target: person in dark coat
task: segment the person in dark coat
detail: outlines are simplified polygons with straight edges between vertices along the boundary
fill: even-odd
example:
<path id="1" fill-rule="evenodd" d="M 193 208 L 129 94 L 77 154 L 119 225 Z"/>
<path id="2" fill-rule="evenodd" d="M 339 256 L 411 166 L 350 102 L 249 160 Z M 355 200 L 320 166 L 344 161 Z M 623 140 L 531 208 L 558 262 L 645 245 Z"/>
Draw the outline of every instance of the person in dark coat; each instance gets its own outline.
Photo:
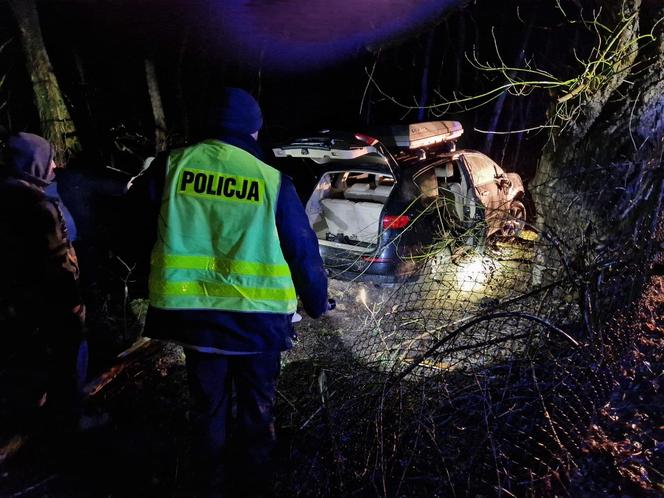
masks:
<path id="1" fill-rule="evenodd" d="M 193 456 L 204 496 L 223 496 L 228 487 L 230 461 L 235 462 L 233 487 L 240 496 L 261 496 L 270 494 L 273 468 L 272 456 L 275 440 L 273 411 L 281 352 L 292 348 L 293 324 L 297 293 L 307 314 L 315 319 L 328 311 L 327 278 L 318 249 L 318 242 L 291 180 L 266 164 L 256 138 L 262 123 L 261 110 L 252 96 L 238 88 L 224 88 L 218 106 L 213 107 L 210 139 L 158 156 L 144 173 L 133 180 L 129 196 L 134 199 L 133 217 L 145 212 L 148 219 L 137 224 L 152 227 L 143 245 L 152 247 L 149 287 L 150 302 L 143 335 L 176 342 L 184 347 L 193 406 L 190 415 L 194 433 Z M 230 455 L 228 442 L 233 390 L 236 398 L 236 424 L 234 454 Z"/>
<path id="2" fill-rule="evenodd" d="M 87 344 L 84 334 L 85 308 L 81 298 L 77 257 L 69 239 L 61 206 L 57 199 L 46 194 L 45 190 L 54 179 L 54 151 L 52 145 L 40 136 L 28 133 L 17 133 L 6 140 L 0 172 L 0 231 L 2 238 L 0 245 L 0 258 L 3 262 L 0 279 L 0 355 L 3 369 L 0 374 L 5 414 L 10 419 L 8 425 L 18 431 L 31 432 L 37 425 L 60 431 L 77 430 L 81 414 L 82 386 L 87 370 Z"/>

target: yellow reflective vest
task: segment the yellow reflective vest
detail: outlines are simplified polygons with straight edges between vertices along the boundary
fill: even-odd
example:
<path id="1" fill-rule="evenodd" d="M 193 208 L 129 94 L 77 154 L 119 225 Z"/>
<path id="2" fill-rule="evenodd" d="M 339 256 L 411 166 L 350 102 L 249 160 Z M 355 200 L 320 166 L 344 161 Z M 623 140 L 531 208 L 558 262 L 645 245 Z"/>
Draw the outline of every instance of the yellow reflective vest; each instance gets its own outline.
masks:
<path id="1" fill-rule="evenodd" d="M 206 309 L 249 312 L 293 313 L 296 309 L 296 295 L 289 268 L 282 253 L 275 220 L 276 205 L 281 181 L 281 173 L 240 148 L 215 140 L 207 140 L 193 146 L 173 151 L 169 156 L 159 220 L 157 241 L 152 251 L 149 290 L 151 306 L 164 309 Z"/>

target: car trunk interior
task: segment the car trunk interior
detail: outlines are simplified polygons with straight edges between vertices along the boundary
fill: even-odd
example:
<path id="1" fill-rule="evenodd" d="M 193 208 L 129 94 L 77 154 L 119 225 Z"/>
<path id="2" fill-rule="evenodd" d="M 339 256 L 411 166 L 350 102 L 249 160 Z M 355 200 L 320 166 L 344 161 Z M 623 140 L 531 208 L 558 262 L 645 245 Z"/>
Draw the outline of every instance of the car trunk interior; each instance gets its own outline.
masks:
<path id="1" fill-rule="evenodd" d="M 381 212 L 396 182 L 391 175 L 358 170 L 326 173 L 318 183 L 306 206 L 306 210 L 310 223 L 317 235 L 320 244 L 358 252 L 370 252 L 375 249 L 380 232 Z"/>

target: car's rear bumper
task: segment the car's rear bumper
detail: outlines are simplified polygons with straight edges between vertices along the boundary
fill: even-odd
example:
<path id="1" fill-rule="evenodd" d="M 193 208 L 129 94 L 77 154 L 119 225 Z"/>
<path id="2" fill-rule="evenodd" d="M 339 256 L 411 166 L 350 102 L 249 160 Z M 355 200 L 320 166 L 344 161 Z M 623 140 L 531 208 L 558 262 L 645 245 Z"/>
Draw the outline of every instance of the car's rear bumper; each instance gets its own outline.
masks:
<path id="1" fill-rule="evenodd" d="M 341 280 L 382 283 L 398 283 L 407 280 L 416 271 L 416 264 L 384 254 L 377 258 L 376 253 L 362 254 L 345 251 L 335 248 L 320 246 L 320 253 L 326 268 L 330 276 Z"/>
<path id="2" fill-rule="evenodd" d="M 415 275 L 406 276 L 393 274 L 380 274 L 370 273 L 369 271 L 361 273 L 350 272 L 350 271 L 336 273 L 330 271 L 329 277 L 345 281 L 380 284 L 383 285 L 396 285 L 416 279 Z"/>

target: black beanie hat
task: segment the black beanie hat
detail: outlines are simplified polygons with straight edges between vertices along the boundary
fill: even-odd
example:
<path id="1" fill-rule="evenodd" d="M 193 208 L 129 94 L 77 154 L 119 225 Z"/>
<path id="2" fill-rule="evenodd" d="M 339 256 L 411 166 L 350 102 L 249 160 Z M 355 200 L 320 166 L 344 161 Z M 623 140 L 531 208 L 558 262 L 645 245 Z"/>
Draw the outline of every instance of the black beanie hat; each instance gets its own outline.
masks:
<path id="1" fill-rule="evenodd" d="M 50 164 L 54 157 L 54 149 L 50 142 L 40 136 L 29 133 L 21 132 L 11 136 L 7 140 L 5 157 L 6 163 L 7 174 L 26 180 L 41 187 L 48 185 L 54 180 L 55 176 Z"/>
<path id="2" fill-rule="evenodd" d="M 227 87 L 222 90 L 216 109 L 211 117 L 212 125 L 219 129 L 233 132 L 241 134 L 251 134 L 259 130 L 262 126 L 263 119 L 260 107 L 256 100 L 247 92 L 239 88 Z"/>

